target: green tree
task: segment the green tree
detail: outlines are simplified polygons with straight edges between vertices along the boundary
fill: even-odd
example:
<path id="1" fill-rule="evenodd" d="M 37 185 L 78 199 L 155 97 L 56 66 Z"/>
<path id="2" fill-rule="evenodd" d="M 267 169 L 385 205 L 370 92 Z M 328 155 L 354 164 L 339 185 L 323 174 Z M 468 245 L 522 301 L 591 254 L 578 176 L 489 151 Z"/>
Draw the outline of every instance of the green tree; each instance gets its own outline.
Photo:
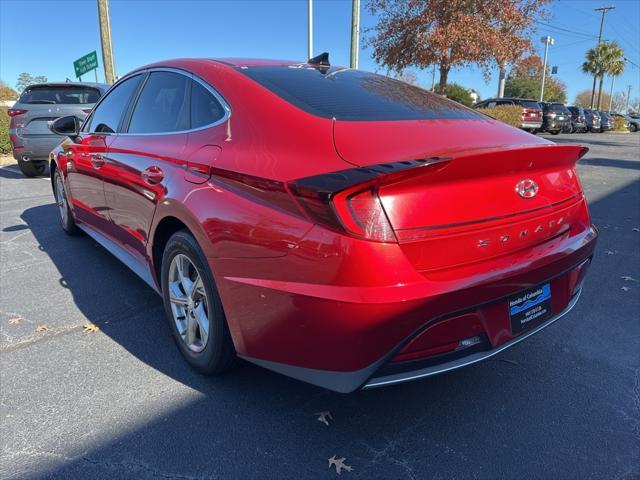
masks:
<path id="1" fill-rule="evenodd" d="M 17 100 L 18 96 L 18 93 L 10 87 L 3 81 L 0 80 L 0 101 L 15 100 Z"/>
<path id="2" fill-rule="evenodd" d="M 541 79 L 532 77 L 510 77 L 506 79 L 505 88 L 505 96 L 512 97 L 538 99 L 540 92 L 540 87 Z M 545 101 L 566 103 L 567 100 L 566 87 L 563 82 L 555 79 L 546 77 L 545 84 L 544 99 Z"/>
<path id="3" fill-rule="evenodd" d="M 18 77 L 16 85 L 16 90 L 20 93 L 22 93 L 26 87 L 33 84 L 46 83 L 48 80 L 46 76 L 39 75 L 34 77 L 30 74 L 26 72 L 22 72 Z"/>
<path id="4" fill-rule="evenodd" d="M 625 64 L 624 56 L 624 52 L 620 46 L 615 42 L 601 43 L 595 47 L 587 50 L 585 57 L 585 61 L 582 66 L 582 71 L 599 79 L 597 109 L 600 110 L 601 106 L 602 94 L 604 79 L 605 75 L 619 76 L 623 72 Z M 594 103 L 592 97 L 590 107 Z"/>
<path id="5" fill-rule="evenodd" d="M 454 83 L 447 83 L 445 92 L 447 98 L 448 98 L 464 105 L 470 107 L 473 103 L 469 90 L 458 84 Z"/>
<path id="6" fill-rule="evenodd" d="M 510 75 L 505 84 L 505 95 L 522 98 L 529 98 L 538 99 L 539 97 L 543 68 L 543 63 L 540 57 L 536 55 L 531 55 L 523 58 L 513 65 Z M 563 82 L 553 77 L 550 73 L 549 67 L 547 67 L 547 73 L 545 79 L 544 101 L 548 101 L 566 103 L 567 98 L 566 93 L 566 87 Z"/>

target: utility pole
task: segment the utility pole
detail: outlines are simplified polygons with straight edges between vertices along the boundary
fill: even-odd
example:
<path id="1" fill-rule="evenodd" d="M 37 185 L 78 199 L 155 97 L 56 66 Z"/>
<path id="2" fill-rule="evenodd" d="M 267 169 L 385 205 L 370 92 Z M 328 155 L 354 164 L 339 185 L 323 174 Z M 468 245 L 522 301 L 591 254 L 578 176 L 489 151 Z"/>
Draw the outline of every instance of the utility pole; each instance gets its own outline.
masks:
<path id="1" fill-rule="evenodd" d="M 614 93 L 615 76 L 612 76 L 611 79 L 612 83 L 611 84 L 610 96 L 609 109 L 608 111 L 611 112 L 612 108 L 613 95 Z"/>
<path id="2" fill-rule="evenodd" d="M 109 13 L 109 0 L 97 0 L 100 31 L 103 63 L 106 83 L 111 84 L 115 83 L 115 69 L 111 38 L 111 33 Z"/>
<path id="3" fill-rule="evenodd" d="M 544 87 L 546 76 L 546 72 L 548 55 L 548 51 L 549 45 L 554 45 L 554 40 L 551 36 L 542 37 L 541 41 L 545 44 L 545 48 L 543 66 L 541 86 L 540 93 L 540 102 L 542 102 L 544 97 Z"/>
<path id="4" fill-rule="evenodd" d="M 313 58 L 313 9 L 312 0 L 308 0 L 308 53 L 307 55 L 309 59 Z"/>
<path id="5" fill-rule="evenodd" d="M 358 69 L 359 51 L 359 42 L 360 20 L 360 0 L 352 0 L 352 14 L 351 37 L 350 67 L 350 68 L 354 69 Z"/>
<path id="6" fill-rule="evenodd" d="M 626 111 L 628 114 L 629 110 L 630 98 L 630 94 L 632 86 L 633 85 L 628 85 L 627 99 L 626 104 Z"/>
<path id="7" fill-rule="evenodd" d="M 506 66 L 504 62 L 502 62 L 499 67 L 499 84 L 497 97 L 499 98 L 503 98 L 504 97 L 504 93 L 506 78 Z"/>
<path id="8" fill-rule="evenodd" d="M 436 67 L 434 64 L 432 71 L 432 77 L 431 88 L 431 92 L 434 92 L 435 88 L 435 79 L 436 71 Z"/>
<path id="9" fill-rule="evenodd" d="M 607 7 L 602 7 L 593 9 L 602 13 L 598 38 L 598 45 L 600 45 L 602 39 L 602 35 L 605 17 L 606 13 L 610 10 L 615 9 L 614 5 Z M 590 106 L 593 110 L 595 96 L 596 84 L 597 76 L 594 75 L 591 99 Z"/>

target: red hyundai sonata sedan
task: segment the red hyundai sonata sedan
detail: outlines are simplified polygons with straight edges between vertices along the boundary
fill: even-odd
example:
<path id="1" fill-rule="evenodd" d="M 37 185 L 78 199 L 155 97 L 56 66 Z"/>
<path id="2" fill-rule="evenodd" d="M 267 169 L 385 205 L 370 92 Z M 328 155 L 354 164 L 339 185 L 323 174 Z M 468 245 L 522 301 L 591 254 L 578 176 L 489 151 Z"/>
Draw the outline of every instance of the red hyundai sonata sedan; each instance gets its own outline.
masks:
<path id="1" fill-rule="evenodd" d="M 532 335 L 566 314 L 577 302 L 597 237 L 574 166 L 587 149 L 579 146 L 558 145 L 508 126 L 427 91 L 384 76 L 351 69 L 330 67 L 325 56 L 302 63 L 280 61 L 188 59 L 167 61 L 144 67 L 119 80 L 95 107 L 81 127 L 73 116 L 58 119 L 51 128 L 69 137 L 51 154 L 52 183 L 63 229 L 71 234 L 83 231 L 105 247 L 162 295 L 170 327 L 183 357 L 198 371 L 211 375 L 229 369 L 238 357 L 298 379 L 340 392 L 392 384 L 444 372 L 486 359 Z"/>

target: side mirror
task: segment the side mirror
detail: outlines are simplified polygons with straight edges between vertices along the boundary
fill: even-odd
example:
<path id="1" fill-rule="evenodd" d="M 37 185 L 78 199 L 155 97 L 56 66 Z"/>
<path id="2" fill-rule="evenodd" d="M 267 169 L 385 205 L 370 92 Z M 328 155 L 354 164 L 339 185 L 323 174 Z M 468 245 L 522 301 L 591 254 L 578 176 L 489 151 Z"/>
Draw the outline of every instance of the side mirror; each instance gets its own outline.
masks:
<path id="1" fill-rule="evenodd" d="M 72 138 L 78 136 L 80 128 L 80 124 L 78 118 L 72 115 L 70 116 L 60 117 L 51 123 L 49 129 L 54 133 L 58 135 L 72 137 Z"/>

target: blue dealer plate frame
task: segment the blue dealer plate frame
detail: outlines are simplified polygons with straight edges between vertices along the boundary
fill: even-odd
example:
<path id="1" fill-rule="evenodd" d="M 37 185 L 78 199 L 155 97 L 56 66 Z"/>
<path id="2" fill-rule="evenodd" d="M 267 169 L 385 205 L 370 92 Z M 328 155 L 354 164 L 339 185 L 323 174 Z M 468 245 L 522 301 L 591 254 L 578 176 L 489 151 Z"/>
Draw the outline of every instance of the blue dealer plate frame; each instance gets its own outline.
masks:
<path id="1" fill-rule="evenodd" d="M 550 282 L 524 291 L 508 299 L 508 305 L 512 334 L 516 335 L 526 330 L 536 327 L 552 316 L 551 303 L 551 291 Z"/>

